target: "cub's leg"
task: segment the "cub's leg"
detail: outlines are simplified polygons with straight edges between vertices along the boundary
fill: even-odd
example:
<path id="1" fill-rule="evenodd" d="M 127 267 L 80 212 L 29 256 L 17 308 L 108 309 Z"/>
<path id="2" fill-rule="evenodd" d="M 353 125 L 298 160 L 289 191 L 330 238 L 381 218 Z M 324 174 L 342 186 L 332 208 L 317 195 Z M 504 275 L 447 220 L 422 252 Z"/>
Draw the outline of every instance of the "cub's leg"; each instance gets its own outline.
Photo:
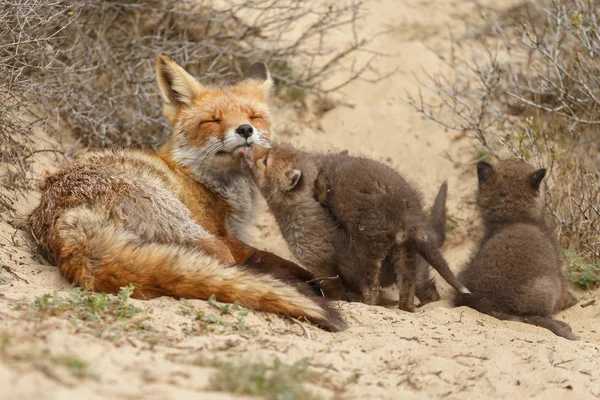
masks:
<path id="1" fill-rule="evenodd" d="M 418 262 L 416 249 L 408 242 L 404 242 L 403 244 L 395 246 L 393 250 L 396 253 L 394 266 L 396 271 L 397 279 L 397 284 L 399 291 L 399 309 L 410 312 L 414 312 L 415 310 L 414 302 L 416 287 L 416 274 L 417 262 Z"/>
<path id="2" fill-rule="evenodd" d="M 370 305 L 378 304 L 381 286 L 379 277 L 381 270 L 382 260 L 380 259 L 373 260 L 361 260 L 360 264 L 362 267 L 364 272 L 360 284 L 360 290 L 363 302 Z"/>

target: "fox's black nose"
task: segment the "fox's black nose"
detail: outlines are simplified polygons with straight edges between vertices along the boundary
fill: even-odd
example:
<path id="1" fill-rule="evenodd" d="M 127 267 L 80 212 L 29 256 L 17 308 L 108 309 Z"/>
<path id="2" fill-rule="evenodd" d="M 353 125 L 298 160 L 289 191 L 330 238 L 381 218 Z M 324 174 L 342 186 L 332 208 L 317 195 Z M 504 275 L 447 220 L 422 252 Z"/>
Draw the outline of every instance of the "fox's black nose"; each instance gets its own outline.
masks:
<path id="1" fill-rule="evenodd" d="M 246 139 L 250 137 L 253 133 L 253 128 L 251 125 L 247 124 L 242 124 L 237 127 L 236 132 L 238 134 L 244 138 Z"/>

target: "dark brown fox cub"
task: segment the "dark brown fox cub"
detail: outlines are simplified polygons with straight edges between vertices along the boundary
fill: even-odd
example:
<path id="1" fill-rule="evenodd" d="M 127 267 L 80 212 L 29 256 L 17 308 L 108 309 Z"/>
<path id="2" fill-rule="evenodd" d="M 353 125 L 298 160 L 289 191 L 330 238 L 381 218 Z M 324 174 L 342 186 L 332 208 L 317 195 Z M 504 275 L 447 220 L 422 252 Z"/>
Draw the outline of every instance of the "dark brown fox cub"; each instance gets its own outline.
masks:
<path id="1" fill-rule="evenodd" d="M 552 319 L 552 315 L 575 304 L 578 300 L 569 292 L 562 272 L 558 249 L 544 219 L 544 200 L 539 188 L 546 172 L 545 168 L 536 170 L 525 162 L 518 160 L 506 160 L 498 163 L 495 167 L 485 162 L 480 162 L 477 167 L 479 185 L 477 201 L 484 224 L 485 232 L 479 248 L 466 267 L 459 275 L 459 279 L 467 285 L 472 292 L 471 296 L 457 295 L 455 304 L 468 306 L 499 319 L 519 321 L 547 328 L 557 335 L 573 340 L 579 340 L 567 324 Z"/>
<path id="2" fill-rule="evenodd" d="M 325 281 L 320 285 L 327 296 L 340 299 L 351 298 L 359 293 L 359 299 L 372 305 L 378 301 L 380 287 L 397 283 L 400 290 L 399 308 L 413 312 L 419 254 L 432 265 L 451 286 L 464 293 L 470 293 L 459 283 L 441 254 L 436 237 L 423 212 L 419 194 L 394 170 L 376 161 L 339 154 L 317 155 L 300 151 L 288 145 L 280 145 L 268 150 L 256 145 L 246 152 L 244 159 L 250 173 L 271 209 L 292 252 L 316 277 L 328 277 L 339 275 L 341 279 Z M 445 199 L 445 191 L 443 187 L 441 197 Z M 431 283 L 426 271 L 425 280 Z M 435 294 L 428 294 L 435 300 Z"/>

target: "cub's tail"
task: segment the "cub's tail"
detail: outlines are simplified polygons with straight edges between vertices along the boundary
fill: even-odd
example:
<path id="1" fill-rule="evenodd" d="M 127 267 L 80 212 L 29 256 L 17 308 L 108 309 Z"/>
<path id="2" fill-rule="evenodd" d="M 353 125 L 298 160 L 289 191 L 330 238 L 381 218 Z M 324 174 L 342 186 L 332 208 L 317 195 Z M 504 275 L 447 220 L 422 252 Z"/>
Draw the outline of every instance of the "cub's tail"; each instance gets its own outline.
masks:
<path id="1" fill-rule="evenodd" d="M 454 274 L 450 269 L 439 248 L 434 242 L 431 236 L 424 232 L 418 232 L 410 239 L 417 251 L 433 268 L 435 268 L 443 279 L 454 288 L 463 294 L 470 294 L 470 291 L 461 283 L 458 280 Z"/>
<path id="2" fill-rule="evenodd" d="M 433 240 L 438 247 L 442 246 L 446 238 L 446 203 L 448 186 L 445 180 L 439 190 L 431 210 L 430 223 L 432 227 L 432 232 L 434 236 Z M 438 300 L 441 298 L 435 284 L 435 280 L 431 277 L 430 270 L 430 265 L 421 257 L 419 257 L 416 272 L 416 294 L 420 301 L 421 305 Z"/>
<path id="3" fill-rule="evenodd" d="M 225 265 L 195 248 L 179 245 L 142 242 L 139 237 L 114 225 L 112 221 L 86 208 L 78 207 L 65 212 L 57 221 L 47 247 L 52 250 L 55 261 L 69 280 L 82 287 L 101 292 L 117 293 L 120 287 L 132 283 L 135 288 L 133 298 L 148 299 L 164 295 L 179 298 L 207 300 L 213 293 L 218 301 L 230 303 L 236 301 L 247 308 L 276 313 L 297 318 L 303 317 L 330 331 L 340 331 L 347 327 L 337 311 L 331 308 L 327 301 L 313 292 L 306 283 L 295 280 L 283 280 L 266 273 L 262 273 L 242 265 Z"/>
<path id="4" fill-rule="evenodd" d="M 498 319 L 503 320 L 517 321 L 545 328 L 549 330 L 558 336 L 575 341 L 583 341 L 578 336 L 573 333 L 571 327 L 567 324 L 561 321 L 556 320 L 550 317 L 542 316 L 520 316 L 499 312 L 488 312 L 488 314 Z"/>
<path id="5" fill-rule="evenodd" d="M 430 219 L 433 230 L 437 237 L 436 243 L 441 247 L 444 243 L 446 239 L 446 225 L 447 219 L 446 206 L 447 192 L 448 188 L 447 181 L 444 181 L 440 188 L 438 193 L 434 201 L 431 211 L 431 215 Z"/>

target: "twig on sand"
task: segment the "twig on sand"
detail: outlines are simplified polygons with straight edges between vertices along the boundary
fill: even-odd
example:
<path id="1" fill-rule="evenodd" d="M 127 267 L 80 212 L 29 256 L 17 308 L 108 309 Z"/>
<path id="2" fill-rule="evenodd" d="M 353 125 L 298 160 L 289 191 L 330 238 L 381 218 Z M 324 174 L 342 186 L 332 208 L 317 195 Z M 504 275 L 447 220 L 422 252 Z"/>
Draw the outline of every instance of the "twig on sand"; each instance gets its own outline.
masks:
<path id="1" fill-rule="evenodd" d="M 0 264 L 0 269 L 3 269 L 13 276 L 15 278 L 28 284 L 30 283 L 25 279 L 21 277 L 10 267 L 6 265 Z"/>
<path id="2" fill-rule="evenodd" d="M 1 193 L 0 196 L 0 205 L 13 212 L 16 212 L 16 210 L 9 202 L 9 200 L 5 199 Z"/>
<path id="3" fill-rule="evenodd" d="M 595 304 L 596 300 L 594 299 L 591 300 L 585 303 L 581 304 L 581 307 L 584 308 L 588 307 L 594 304 Z"/>
<path id="4" fill-rule="evenodd" d="M 308 329 L 302 322 L 295 318 L 289 317 L 287 317 L 295 323 L 299 325 L 303 330 L 309 340 L 312 340 L 312 338 Z"/>

